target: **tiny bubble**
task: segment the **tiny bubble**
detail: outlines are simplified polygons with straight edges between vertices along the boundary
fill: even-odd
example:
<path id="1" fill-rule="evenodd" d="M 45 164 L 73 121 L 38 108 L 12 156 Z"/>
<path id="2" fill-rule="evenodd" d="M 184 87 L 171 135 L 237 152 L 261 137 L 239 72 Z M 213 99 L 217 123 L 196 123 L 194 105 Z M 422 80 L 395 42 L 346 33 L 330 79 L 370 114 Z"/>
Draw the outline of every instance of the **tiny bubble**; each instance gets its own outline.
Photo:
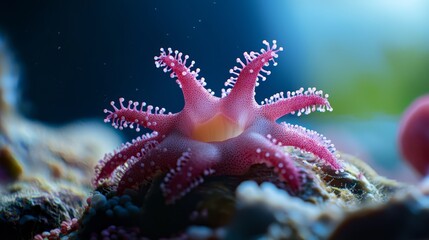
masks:
<path id="1" fill-rule="evenodd" d="M 61 46 L 59 46 L 58 45 L 57 50 L 61 50 Z"/>

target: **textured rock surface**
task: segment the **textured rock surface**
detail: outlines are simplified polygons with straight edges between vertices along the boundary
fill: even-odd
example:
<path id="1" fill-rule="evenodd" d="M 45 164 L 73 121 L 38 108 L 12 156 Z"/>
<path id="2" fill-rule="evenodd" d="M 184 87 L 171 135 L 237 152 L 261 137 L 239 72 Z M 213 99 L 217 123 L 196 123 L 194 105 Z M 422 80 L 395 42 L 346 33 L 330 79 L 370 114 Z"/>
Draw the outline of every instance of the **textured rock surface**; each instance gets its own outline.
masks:
<path id="1" fill-rule="evenodd" d="M 63 220 L 69 220 L 75 217 L 79 216 L 79 211 L 84 202 L 85 196 L 88 193 L 82 190 L 82 189 L 59 183 L 50 183 L 44 182 L 34 179 L 28 179 L 28 181 L 20 181 L 14 184 L 8 185 L 10 186 L 0 192 L 0 232 L 1 236 L 8 236 L 8 239 L 31 239 L 35 233 L 58 227 Z"/>
<path id="2" fill-rule="evenodd" d="M 316 239 L 326 239 L 336 226 L 349 211 L 359 209 L 364 205 L 382 204 L 404 186 L 380 177 L 362 162 L 343 153 L 342 158 L 345 162 L 344 172 L 331 172 L 312 155 L 292 148 L 286 148 L 300 167 L 307 179 L 306 185 L 298 195 L 292 196 L 292 192 L 283 182 L 279 181 L 272 169 L 262 165 L 257 165 L 251 168 L 248 173 L 242 176 L 228 176 L 208 177 L 206 181 L 173 205 L 166 205 L 159 187 L 160 176 L 153 182 L 143 186 L 137 191 L 128 191 L 125 195 L 119 196 L 107 186 L 99 189 L 92 197 L 89 205 L 81 220 L 82 226 L 77 235 L 84 239 L 94 236 L 98 236 L 111 225 L 124 228 L 139 229 L 138 236 L 154 239 L 162 237 L 185 237 L 193 239 L 247 239 L 260 236 L 266 236 L 274 239 L 287 237 L 297 239 L 306 239 L 312 237 Z M 249 186 L 249 182 L 242 183 L 249 180 L 253 181 Z M 260 188 L 257 183 L 262 184 Z"/>

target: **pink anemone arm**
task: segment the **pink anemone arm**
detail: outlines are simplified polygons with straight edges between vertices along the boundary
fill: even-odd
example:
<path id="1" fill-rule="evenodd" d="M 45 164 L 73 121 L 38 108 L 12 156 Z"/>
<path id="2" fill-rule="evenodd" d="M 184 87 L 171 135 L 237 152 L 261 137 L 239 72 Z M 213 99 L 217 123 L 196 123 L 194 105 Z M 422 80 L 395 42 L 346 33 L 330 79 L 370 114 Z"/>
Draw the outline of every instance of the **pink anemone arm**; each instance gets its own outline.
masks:
<path id="1" fill-rule="evenodd" d="M 237 58 L 237 62 L 241 65 L 230 70 L 231 74 L 236 75 L 231 77 L 225 82 L 225 86 L 232 87 L 224 93 L 230 99 L 238 101 L 242 104 L 252 106 L 255 102 L 254 98 L 255 92 L 255 87 L 259 85 L 259 79 L 265 82 L 266 78 L 263 74 L 270 75 L 270 71 L 263 69 L 264 66 L 268 66 L 270 61 L 272 61 L 274 66 L 278 64 L 274 60 L 278 57 L 277 52 L 284 50 L 281 47 L 277 49 L 276 41 L 273 41 L 272 47 L 267 41 L 263 41 L 264 45 L 266 45 L 268 49 L 261 49 L 261 52 L 256 52 L 244 53 L 245 63 L 239 58 Z"/>
<path id="2" fill-rule="evenodd" d="M 279 142 L 285 146 L 293 146 L 308 152 L 312 153 L 316 156 L 325 161 L 325 163 L 332 167 L 335 171 L 336 170 L 342 171 L 342 165 L 337 159 L 335 155 L 336 150 L 333 144 L 325 137 L 315 131 L 307 129 L 303 127 L 282 122 L 280 125 L 275 126 L 272 132 L 273 133 L 267 137 L 274 139 L 275 142 Z"/>
<path id="3" fill-rule="evenodd" d="M 111 175 L 115 170 L 119 166 L 125 163 L 128 159 L 133 158 L 139 158 L 146 154 L 148 149 L 147 145 L 152 144 L 158 140 L 159 140 L 158 134 L 156 132 L 151 134 L 146 134 L 132 141 L 132 143 L 126 142 L 128 143 L 124 144 L 112 154 L 113 153 L 106 154 L 104 158 L 100 160 L 95 169 L 95 175 L 93 179 L 93 185 L 98 186 L 103 183 L 104 180 L 109 179 Z"/>
<path id="4" fill-rule="evenodd" d="M 164 108 L 154 107 L 152 105 L 148 105 L 145 110 L 146 103 L 144 101 L 140 105 L 140 109 L 138 106 L 140 102 L 134 102 L 130 100 L 127 107 L 123 103 L 125 98 L 119 98 L 119 105 L 120 103 L 119 109 L 112 100 L 111 105 L 113 107 L 113 111 L 106 109 L 103 111 L 108 114 L 104 120 L 107 124 L 107 122 L 111 122 L 112 126 L 116 128 L 122 129 L 128 127 L 132 129 L 135 128 L 138 133 L 140 130 L 140 126 L 142 126 L 161 133 L 166 132 L 171 128 L 174 123 L 176 119 L 177 114 L 164 114 L 165 110 Z"/>
<path id="5" fill-rule="evenodd" d="M 163 68 L 163 72 L 171 72 L 170 75 L 171 78 L 177 78 L 177 82 L 182 90 L 184 96 L 185 104 L 185 108 L 188 108 L 187 104 L 191 107 L 195 107 L 200 104 L 211 100 L 214 101 L 215 97 L 213 96 L 214 92 L 210 89 L 205 89 L 206 83 L 204 78 L 197 79 L 200 69 L 196 67 L 196 70 L 191 70 L 195 63 L 195 61 L 191 61 L 190 65 L 186 66 L 187 61 L 190 57 L 187 55 L 183 56 L 182 52 L 176 50 L 174 51 L 169 47 L 167 53 L 162 47 L 161 50 L 160 56 L 154 57 L 156 66 L 158 68 Z"/>
<path id="6" fill-rule="evenodd" d="M 211 175 L 215 173 L 214 166 L 219 161 L 217 158 L 219 154 L 215 148 L 207 145 L 203 148 L 196 146 L 202 144 L 196 144 L 193 148 L 183 153 L 181 157 L 177 161 L 175 168 L 170 169 L 164 178 L 164 182 L 161 187 L 167 203 L 173 203 L 178 199 L 182 197 L 204 181 L 204 177 Z"/>
<path id="7" fill-rule="evenodd" d="M 290 113 L 294 114 L 296 111 L 299 117 L 302 113 L 308 114 L 317 110 L 317 111 L 324 112 L 325 110 L 332 111 L 332 108 L 329 103 L 327 94 L 323 95 L 323 91 L 319 90 L 317 92 L 316 88 L 310 88 L 306 91 L 302 88 L 298 90 L 293 92 L 287 92 L 285 97 L 283 92 L 274 95 L 268 99 L 265 100 L 260 108 L 264 116 L 268 119 L 272 120 L 276 120 L 281 117 L 285 115 Z"/>

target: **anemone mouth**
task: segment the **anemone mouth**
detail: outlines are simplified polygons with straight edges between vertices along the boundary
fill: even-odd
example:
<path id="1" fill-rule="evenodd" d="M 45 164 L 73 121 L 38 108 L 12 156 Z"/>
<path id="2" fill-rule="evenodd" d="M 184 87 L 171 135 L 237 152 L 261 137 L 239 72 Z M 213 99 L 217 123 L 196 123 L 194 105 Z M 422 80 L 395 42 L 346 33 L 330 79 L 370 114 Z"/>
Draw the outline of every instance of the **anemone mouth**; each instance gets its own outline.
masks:
<path id="1" fill-rule="evenodd" d="M 238 136 L 244 131 L 244 127 L 241 126 L 229 118 L 222 114 L 218 113 L 213 117 L 205 122 L 201 123 L 202 124 L 197 124 L 193 130 L 191 137 L 195 140 L 205 142 L 218 142 L 227 140 Z"/>

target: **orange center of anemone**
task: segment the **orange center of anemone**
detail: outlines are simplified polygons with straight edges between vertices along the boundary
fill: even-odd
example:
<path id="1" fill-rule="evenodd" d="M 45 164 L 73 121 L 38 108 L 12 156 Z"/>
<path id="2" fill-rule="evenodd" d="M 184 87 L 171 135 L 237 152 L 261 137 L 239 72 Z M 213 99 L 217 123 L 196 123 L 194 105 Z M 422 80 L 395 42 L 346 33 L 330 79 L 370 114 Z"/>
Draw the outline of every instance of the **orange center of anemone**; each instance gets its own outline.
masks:
<path id="1" fill-rule="evenodd" d="M 244 128 L 240 126 L 229 118 L 222 114 L 216 114 L 215 116 L 207 121 L 197 125 L 194 129 L 192 133 L 192 138 L 199 141 L 206 142 L 212 142 L 223 141 L 237 136 L 241 134 L 244 130 Z"/>

